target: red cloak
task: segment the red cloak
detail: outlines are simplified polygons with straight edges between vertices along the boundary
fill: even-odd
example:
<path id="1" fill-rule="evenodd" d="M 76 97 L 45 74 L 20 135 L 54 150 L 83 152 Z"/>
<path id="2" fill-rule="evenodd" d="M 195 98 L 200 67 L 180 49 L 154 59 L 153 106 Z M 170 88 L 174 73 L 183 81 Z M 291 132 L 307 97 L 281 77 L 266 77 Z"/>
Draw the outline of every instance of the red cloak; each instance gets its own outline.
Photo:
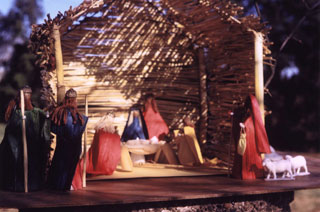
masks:
<path id="1" fill-rule="evenodd" d="M 102 128 L 94 134 L 94 138 L 91 146 L 87 153 L 86 173 L 96 175 L 111 175 L 115 170 L 120 160 L 121 153 L 120 136 L 115 133 L 105 132 Z M 82 178 L 83 162 L 83 158 L 78 164 L 75 175 L 73 179 L 72 185 L 75 190 L 82 188 Z"/>
<path id="2" fill-rule="evenodd" d="M 161 140 L 165 137 L 164 136 L 168 134 L 169 130 L 167 125 L 161 116 L 158 110 L 156 102 L 154 98 L 149 98 L 145 104 L 145 110 L 143 114 L 147 128 L 149 136 L 150 139 L 155 136 L 160 140 Z"/>
<path id="3" fill-rule="evenodd" d="M 254 179 L 263 177 L 263 171 L 262 160 L 260 155 L 263 153 L 270 153 L 270 147 L 267 135 L 262 119 L 258 103 L 254 95 L 249 96 L 251 104 L 250 113 L 248 118 L 244 122 L 245 126 L 246 138 L 246 147 L 243 157 L 236 152 L 235 153 L 232 174 L 234 177 L 244 179 Z M 237 118 L 235 113 L 233 125 L 235 144 L 237 148 L 240 133 L 239 122 L 241 122 Z"/>

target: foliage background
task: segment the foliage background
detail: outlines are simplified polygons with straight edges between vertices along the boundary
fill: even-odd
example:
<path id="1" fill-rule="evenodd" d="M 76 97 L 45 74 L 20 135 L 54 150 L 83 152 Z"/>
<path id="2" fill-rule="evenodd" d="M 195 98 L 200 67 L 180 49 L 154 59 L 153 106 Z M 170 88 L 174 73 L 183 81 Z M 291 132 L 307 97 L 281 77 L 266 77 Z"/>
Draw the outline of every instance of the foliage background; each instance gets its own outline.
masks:
<path id="1" fill-rule="evenodd" d="M 0 65 L 4 70 L 4 75 L 0 82 L 0 94 L 1 98 L 0 111 L 0 122 L 4 122 L 4 112 L 9 101 L 17 94 L 19 89 L 28 84 L 33 90 L 33 102 L 37 105 L 41 84 L 39 70 L 34 64 L 35 59 L 33 55 L 29 53 L 27 46 L 32 24 L 35 24 L 38 19 L 43 17 L 42 6 L 42 0 L 15 0 L 13 6 L 9 11 L 7 15 L 0 14 L 0 46 L 2 51 L 0 53 Z"/>

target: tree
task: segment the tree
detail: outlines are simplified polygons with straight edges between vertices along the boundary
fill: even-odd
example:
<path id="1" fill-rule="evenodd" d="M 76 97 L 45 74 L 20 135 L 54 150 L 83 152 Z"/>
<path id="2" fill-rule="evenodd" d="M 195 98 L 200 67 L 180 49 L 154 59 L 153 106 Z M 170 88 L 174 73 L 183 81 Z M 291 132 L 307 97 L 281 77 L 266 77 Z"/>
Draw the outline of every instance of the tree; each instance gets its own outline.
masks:
<path id="1" fill-rule="evenodd" d="M 266 118 L 266 125 L 271 145 L 281 150 L 306 151 L 320 151 L 320 102 L 319 93 L 320 89 L 319 60 L 319 40 L 320 34 L 319 28 L 320 24 L 319 22 L 320 0 L 271 0 L 241 1 L 237 0 L 236 3 L 243 3 L 246 12 L 256 12 L 257 16 L 260 13 L 262 21 L 268 23 L 272 28 L 269 38 L 274 44 L 271 48 L 273 56 L 277 61 L 276 63 L 274 76 L 268 88 L 271 91 L 272 97 L 266 97 L 266 103 L 272 111 L 272 115 Z M 266 74 L 266 78 L 270 76 L 270 68 Z"/>
<path id="2" fill-rule="evenodd" d="M 7 46 L 9 48 L 13 48 L 13 52 L 10 56 L 10 60 L 0 64 L 7 69 L 4 77 L 0 83 L 0 92 L 2 99 L 2 106 L 0 112 L 0 121 L 3 121 L 6 107 L 8 103 L 14 96 L 18 94 L 18 90 L 27 84 L 32 87 L 34 93 L 33 98 L 38 98 L 41 84 L 39 70 L 34 64 L 35 57 L 27 49 L 29 33 L 30 33 L 31 25 L 36 23 L 37 19 L 42 17 L 41 0 L 15 0 L 15 4 L 10 10 L 7 16 L 0 15 L 0 46 Z M 2 54 L 8 54 L 8 52 L 2 52 Z"/>

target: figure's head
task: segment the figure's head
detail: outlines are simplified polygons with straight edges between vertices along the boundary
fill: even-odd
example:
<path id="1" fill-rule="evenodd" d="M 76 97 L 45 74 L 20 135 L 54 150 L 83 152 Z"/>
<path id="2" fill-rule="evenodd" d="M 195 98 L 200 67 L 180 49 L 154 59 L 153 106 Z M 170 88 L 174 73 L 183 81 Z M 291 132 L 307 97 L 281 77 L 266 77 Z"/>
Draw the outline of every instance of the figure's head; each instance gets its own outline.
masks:
<path id="1" fill-rule="evenodd" d="M 76 98 L 77 96 L 77 92 L 72 88 L 70 88 L 70 89 L 66 91 L 65 97 L 68 98 Z"/>
<path id="2" fill-rule="evenodd" d="M 32 93 L 32 89 L 27 85 L 25 85 L 22 89 L 22 90 L 24 94 L 25 110 L 32 110 L 33 108 L 31 100 Z"/>
<path id="3" fill-rule="evenodd" d="M 151 106 L 152 108 L 154 111 L 154 112 L 158 113 L 158 108 L 156 103 L 154 94 L 150 93 L 149 93 L 145 95 L 145 102 L 144 109 L 145 111 L 149 109 Z"/>
<path id="4" fill-rule="evenodd" d="M 145 95 L 145 100 L 146 102 L 150 102 L 155 98 L 154 94 L 150 93 L 149 93 Z"/>
<path id="5" fill-rule="evenodd" d="M 5 115 L 5 121 L 9 121 L 9 119 L 11 115 L 13 110 L 17 107 L 21 107 L 20 94 L 15 97 L 15 98 L 10 101 L 6 110 Z M 24 95 L 25 110 L 32 110 L 33 108 L 31 101 L 32 89 L 27 85 L 20 89 L 23 91 Z"/>
<path id="6" fill-rule="evenodd" d="M 64 102 L 65 105 L 72 107 L 77 107 L 77 92 L 72 88 L 70 88 L 70 89 L 66 91 Z"/>
<path id="7" fill-rule="evenodd" d="M 190 117 L 185 117 L 183 121 L 186 126 L 194 127 L 194 124 Z"/>
<path id="8" fill-rule="evenodd" d="M 286 154 L 285 159 L 290 159 L 288 160 L 292 159 L 292 156 L 288 155 L 287 155 Z"/>
<path id="9" fill-rule="evenodd" d="M 271 160 L 267 158 L 268 159 L 264 159 L 262 162 L 262 164 L 264 167 L 269 166 L 267 165 L 271 163 Z"/>
<path id="10" fill-rule="evenodd" d="M 27 85 L 22 88 L 22 89 L 24 93 L 24 97 L 27 99 L 30 99 L 32 94 L 32 89 Z"/>
<path id="11" fill-rule="evenodd" d="M 133 113 L 133 117 L 139 117 L 139 111 L 138 110 L 134 110 Z"/>
<path id="12" fill-rule="evenodd" d="M 77 107 L 77 93 L 74 89 L 70 88 L 72 89 L 67 90 L 65 96 L 64 101 L 63 99 L 63 104 L 54 109 L 51 113 L 51 120 L 55 122 L 53 123 L 60 125 L 61 121 L 62 123 L 62 120 L 65 125 L 67 122 L 67 118 L 68 110 L 70 110 L 73 120 L 73 124 L 77 124 L 76 123 L 79 117 L 82 126 L 84 124 L 84 120 L 81 114 L 78 112 Z"/>

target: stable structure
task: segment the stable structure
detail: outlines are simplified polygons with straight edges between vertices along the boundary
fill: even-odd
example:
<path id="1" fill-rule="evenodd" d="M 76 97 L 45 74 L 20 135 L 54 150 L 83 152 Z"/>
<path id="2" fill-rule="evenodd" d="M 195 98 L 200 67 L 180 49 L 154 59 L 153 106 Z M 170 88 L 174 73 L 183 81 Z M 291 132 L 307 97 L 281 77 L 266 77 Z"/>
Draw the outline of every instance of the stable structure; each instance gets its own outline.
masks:
<path id="1" fill-rule="evenodd" d="M 88 101 L 89 122 L 88 127 L 88 142 L 92 133 L 92 126 L 101 116 L 112 110 L 115 114 L 120 135 L 126 123 L 128 110 L 133 104 L 140 103 L 141 98 L 148 93 L 153 93 L 156 97 L 160 113 L 171 130 L 180 126 L 184 117 L 191 115 L 197 122 L 197 133 L 204 152 L 206 144 L 211 144 L 215 156 L 227 161 L 231 130 L 230 111 L 241 103 L 249 93 L 255 93 L 263 109 L 263 62 L 271 60 L 266 35 L 269 29 L 255 16 L 242 16 L 243 8 L 228 1 L 214 0 L 193 1 L 185 0 L 86 0 L 75 8 L 59 14 L 54 18 L 48 17 L 44 24 L 33 26 L 30 41 L 30 48 L 37 57 L 37 64 L 43 68 L 41 75 L 43 84 L 42 97 L 49 105 L 54 98 L 59 102 L 63 97 L 65 90 L 73 87 L 78 93 L 78 106 L 85 111 L 85 101 Z"/>

